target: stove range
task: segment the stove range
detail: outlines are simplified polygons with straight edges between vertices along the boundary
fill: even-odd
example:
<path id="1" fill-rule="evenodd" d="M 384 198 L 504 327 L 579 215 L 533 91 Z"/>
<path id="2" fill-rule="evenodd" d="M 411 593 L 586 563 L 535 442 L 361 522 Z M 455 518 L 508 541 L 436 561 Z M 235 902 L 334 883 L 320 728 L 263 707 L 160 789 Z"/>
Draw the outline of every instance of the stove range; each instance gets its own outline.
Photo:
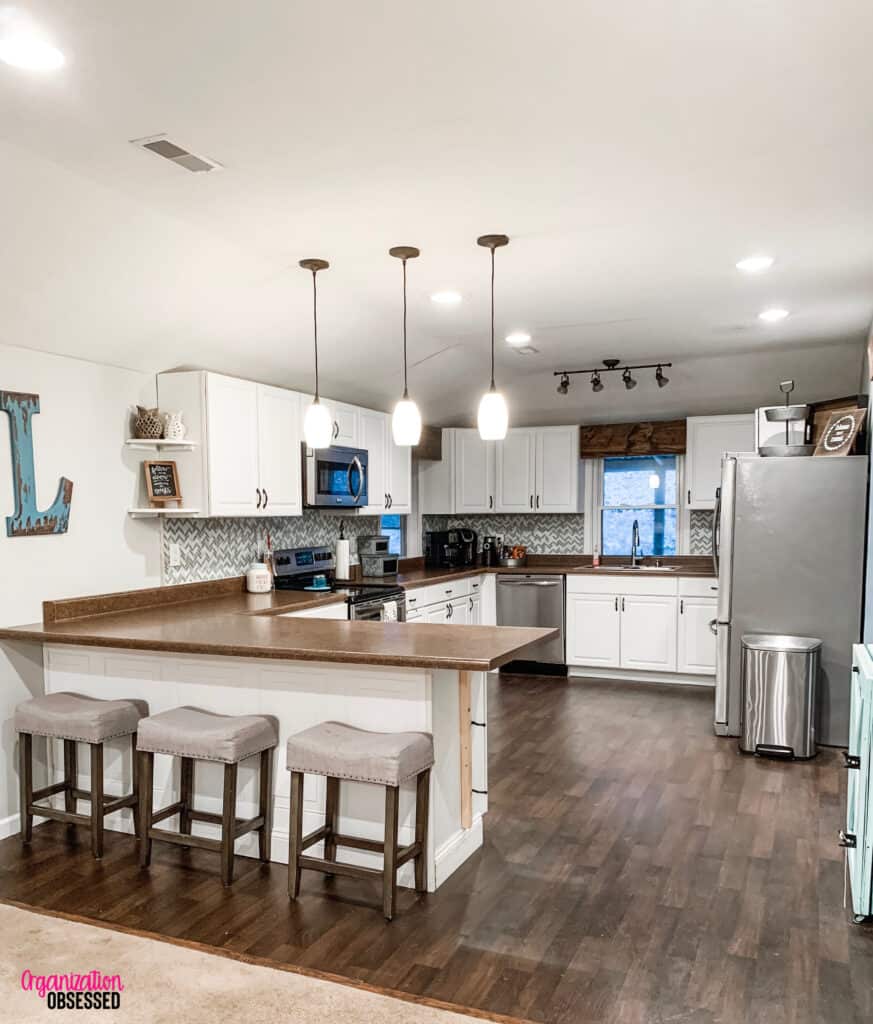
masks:
<path id="1" fill-rule="evenodd" d="M 275 588 L 282 590 L 297 590 L 313 592 L 333 592 L 346 599 L 349 607 L 349 619 L 385 621 L 395 618 L 391 606 L 396 607 L 396 620 L 405 622 L 405 590 L 396 584 L 351 582 L 335 579 L 335 559 L 332 549 L 327 546 L 312 546 L 296 548 L 277 549 L 274 554 Z"/>

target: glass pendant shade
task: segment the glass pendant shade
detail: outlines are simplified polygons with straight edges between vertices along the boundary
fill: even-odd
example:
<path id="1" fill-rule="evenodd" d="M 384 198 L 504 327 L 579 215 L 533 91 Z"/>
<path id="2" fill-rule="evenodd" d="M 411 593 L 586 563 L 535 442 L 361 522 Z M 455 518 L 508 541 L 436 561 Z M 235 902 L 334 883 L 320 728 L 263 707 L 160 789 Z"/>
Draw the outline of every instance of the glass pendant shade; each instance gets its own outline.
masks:
<path id="1" fill-rule="evenodd" d="M 416 403 L 407 397 L 403 397 L 395 407 L 392 419 L 392 432 L 394 443 L 399 446 L 414 446 L 418 444 L 420 439 L 422 426 L 421 416 Z"/>
<path id="2" fill-rule="evenodd" d="M 304 435 L 307 446 L 316 450 L 330 447 L 333 433 L 333 423 L 329 411 L 319 400 L 315 399 L 307 410 L 304 422 Z"/>
<path id="3" fill-rule="evenodd" d="M 506 437 L 508 425 L 508 409 L 502 394 L 495 390 L 490 390 L 483 395 L 478 408 L 478 429 L 480 437 L 484 440 L 501 440 Z"/>

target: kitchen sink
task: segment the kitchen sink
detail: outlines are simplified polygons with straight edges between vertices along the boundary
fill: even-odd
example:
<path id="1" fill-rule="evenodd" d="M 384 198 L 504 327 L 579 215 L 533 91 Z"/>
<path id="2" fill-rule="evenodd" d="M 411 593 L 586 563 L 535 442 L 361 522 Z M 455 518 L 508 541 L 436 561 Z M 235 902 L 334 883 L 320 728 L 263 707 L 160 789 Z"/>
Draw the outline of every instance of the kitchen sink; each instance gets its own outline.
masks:
<path id="1" fill-rule="evenodd" d="M 602 572 L 606 573 L 627 571 L 660 572 L 673 572 L 677 571 L 677 566 L 635 565 L 602 565 L 596 568 Z"/>

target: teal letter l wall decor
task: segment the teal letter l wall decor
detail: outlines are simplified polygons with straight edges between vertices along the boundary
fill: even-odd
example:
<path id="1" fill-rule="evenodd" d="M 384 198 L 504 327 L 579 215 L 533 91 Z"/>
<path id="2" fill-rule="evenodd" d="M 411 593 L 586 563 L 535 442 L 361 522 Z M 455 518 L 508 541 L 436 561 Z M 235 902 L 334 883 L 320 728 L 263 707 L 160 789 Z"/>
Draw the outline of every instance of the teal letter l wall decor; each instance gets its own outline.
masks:
<path id="1" fill-rule="evenodd" d="M 33 394 L 0 391 L 0 409 L 9 415 L 15 514 L 6 518 L 7 535 L 11 537 L 65 533 L 68 529 L 73 486 L 73 482 L 61 476 L 54 503 L 43 513 L 37 509 L 32 429 L 32 417 L 40 411 L 39 395 Z"/>

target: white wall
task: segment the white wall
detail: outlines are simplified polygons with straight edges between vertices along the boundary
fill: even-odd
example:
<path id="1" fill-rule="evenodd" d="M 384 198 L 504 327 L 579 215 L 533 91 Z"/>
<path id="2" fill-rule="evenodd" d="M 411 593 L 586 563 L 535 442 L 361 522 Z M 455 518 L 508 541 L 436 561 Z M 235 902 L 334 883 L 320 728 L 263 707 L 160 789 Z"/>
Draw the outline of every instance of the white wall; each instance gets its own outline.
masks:
<path id="1" fill-rule="evenodd" d="M 0 625 L 16 625 L 41 621 L 41 601 L 160 584 L 160 535 L 156 521 L 131 521 L 125 510 L 135 503 L 143 455 L 126 452 L 122 443 L 128 434 L 130 406 L 155 402 L 154 376 L 0 344 L 0 389 L 39 394 L 41 410 L 33 421 L 37 493 L 40 508 L 52 503 L 62 474 L 74 483 L 69 530 L 65 535 L 7 538 L 5 516 L 14 512 L 8 416 L 0 412 Z M 42 657 L 39 645 L 0 643 L 0 837 L 17 831 L 17 750 L 11 720 L 16 703 L 42 692 Z"/>

